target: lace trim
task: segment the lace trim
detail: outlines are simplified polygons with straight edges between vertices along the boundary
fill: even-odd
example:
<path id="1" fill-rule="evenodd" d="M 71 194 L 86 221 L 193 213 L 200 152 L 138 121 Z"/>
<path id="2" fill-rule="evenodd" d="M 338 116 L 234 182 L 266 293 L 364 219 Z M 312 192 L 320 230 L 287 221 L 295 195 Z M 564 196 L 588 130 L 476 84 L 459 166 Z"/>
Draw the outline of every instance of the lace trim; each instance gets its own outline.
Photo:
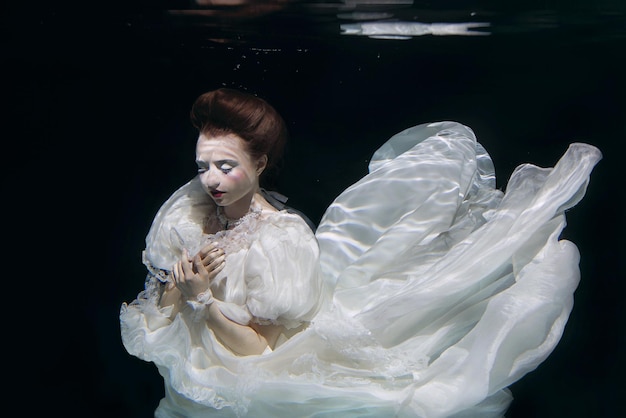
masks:
<path id="1" fill-rule="evenodd" d="M 240 218 L 235 220 L 231 220 L 225 216 L 223 206 L 216 206 L 216 212 L 217 220 L 224 230 L 234 229 L 243 223 L 248 221 L 249 218 L 254 218 L 258 217 L 261 213 L 261 208 L 256 206 L 252 206 L 247 214 Z"/>
<path id="2" fill-rule="evenodd" d="M 142 261 L 145 266 L 149 272 L 150 276 L 155 277 L 159 282 L 164 283 L 171 281 L 169 277 L 169 271 L 155 267 L 146 256 L 146 252 L 145 249 L 142 253 Z"/>
<path id="3" fill-rule="evenodd" d="M 250 212 L 235 222 L 230 224 L 228 229 L 221 230 L 214 234 L 203 234 L 197 246 L 193 248 L 196 252 L 206 245 L 212 242 L 216 243 L 223 249 L 226 254 L 233 253 L 249 247 L 256 238 L 261 225 L 259 222 L 262 212 L 261 208 L 254 207 Z M 219 213 L 217 210 L 215 214 L 210 214 L 204 221 L 206 226 L 215 220 Z M 217 221 L 221 223 L 219 219 Z"/>

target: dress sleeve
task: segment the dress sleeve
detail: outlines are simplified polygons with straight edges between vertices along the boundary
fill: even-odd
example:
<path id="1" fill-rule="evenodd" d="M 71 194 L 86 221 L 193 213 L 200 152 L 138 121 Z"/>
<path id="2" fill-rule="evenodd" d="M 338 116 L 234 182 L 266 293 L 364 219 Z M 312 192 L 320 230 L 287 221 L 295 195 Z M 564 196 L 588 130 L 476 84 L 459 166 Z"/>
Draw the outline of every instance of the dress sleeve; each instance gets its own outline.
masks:
<path id="1" fill-rule="evenodd" d="M 158 269 L 169 270 L 181 257 L 183 249 L 187 249 L 190 254 L 194 254 L 199 250 L 198 245 L 202 243 L 203 229 L 203 220 L 207 213 L 214 211 L 215 205 L 202 187 L 198 177 L 194 178 L 174 192 L 160 208 L 153 221 L 146 239 L 146 249 L 143 255 L 144 263 L 150 270 L 154 268 Z"/>
<path id="2" fill-rule="evenodd" d="M 319 248 L 316 239 L 311 230 L 303 220 L 296 215 L 284 212 L 280 212 L 269 217 L 260 231 L 258 239 L 253 242 L 243 262 L 243 271 L 248 290 L 248 295 L 246 304 L 255 322 L 263 324 L 280 324 L 289 329 L 295 328 L 304 322 L 310 321 L 321 305 L 322 284 L 319 272 Z"/>

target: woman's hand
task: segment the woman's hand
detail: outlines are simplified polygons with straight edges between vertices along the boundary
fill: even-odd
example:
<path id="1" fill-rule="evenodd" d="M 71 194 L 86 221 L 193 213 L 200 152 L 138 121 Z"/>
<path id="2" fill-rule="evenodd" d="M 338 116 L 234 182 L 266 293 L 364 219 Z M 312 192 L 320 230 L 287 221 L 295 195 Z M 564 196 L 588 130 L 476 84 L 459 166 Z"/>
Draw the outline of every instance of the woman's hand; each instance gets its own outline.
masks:
<path id="1" fill-rule="evenodd" d="M 198 294 L 206 291 L 209 287 L 211 282 L 223 268 L 225 264 L 225 255 L 223 250 L 215 246 L 215 244 L 211 244 L 201 249 L 192 259 L 185 249 L 182 259 L 173 267 L 173 276 L 175 285 L 180 291 L 183 297 L 189 300 L 195 300 Z"/>

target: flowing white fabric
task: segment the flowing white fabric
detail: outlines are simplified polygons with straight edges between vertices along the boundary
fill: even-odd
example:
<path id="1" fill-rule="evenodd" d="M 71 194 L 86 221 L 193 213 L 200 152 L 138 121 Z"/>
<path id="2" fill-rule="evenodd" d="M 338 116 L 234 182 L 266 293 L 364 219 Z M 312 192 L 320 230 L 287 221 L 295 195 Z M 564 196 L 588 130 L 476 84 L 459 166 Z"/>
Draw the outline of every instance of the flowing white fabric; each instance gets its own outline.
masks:
<path id="1" fill-rule="evenodd" d="M 195 252 L 208 238 L 201 234 L 201 218 L 212 211 L 211 203 L 193 181 L 176 192 L 161 209 L 148 236 L 144 257 L 150 272 L 145 291 L 131 304 L 123 304 L 120 316 L 123 342 L 129 353 L 156 364 L 165 381 L 166 395 L 155 412 L 158 417 L 470 417 L 500 417 L 512 400 L 507 387 L 543 362 L 559 341 L 573 305 L 573 295 L 579 280 L 577 246 L 558 237 L 565 225 L 565 212 L 583 197 L 592 169 L 602 156 L 595 146 L 573 143 L 553 168 L 540 168 L 527 163 L 515 169 L 504 193 L 496 188 L 492 161 L 469 128 L 453 121 L 417 125 L 392 137 L 373 155 L 367 175 L 343 192 L 326 211 L 314 236 L 299 217 L 283 212 L 249 221 L 217 238 L 228 248 L 226 266 L 214 292 L 224 312 L 233 320 L 281 323 L 296 334 L 286 333 L 278 347 L 258 356 L 236 357 L 220 344 L 204 323 L 183 312 L 169 321 L 169 310 L 156 306 L 156 289 L 184 246 Z"/>

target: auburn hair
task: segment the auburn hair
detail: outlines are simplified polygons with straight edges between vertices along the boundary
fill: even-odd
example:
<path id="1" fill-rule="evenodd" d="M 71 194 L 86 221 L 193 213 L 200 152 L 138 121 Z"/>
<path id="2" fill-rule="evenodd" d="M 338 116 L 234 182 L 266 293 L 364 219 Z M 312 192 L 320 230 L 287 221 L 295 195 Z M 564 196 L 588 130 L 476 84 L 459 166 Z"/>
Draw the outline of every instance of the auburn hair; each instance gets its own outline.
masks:
<path id="1" fill-rule="evenodd" d="M 243 139 L 252 158 L 257 159 L 265 155 L 268 159 L 266 169 L 274 169 L 282 157 L 288 137 L 286 125 L 279 113 L 266 101 L 254 95 L 229 88 L 221 88 L 203 94 L 196 99 L 191 108 L 190 116 L 193 126 L 202 134 L 209 137 L 234 134 Z"/>

